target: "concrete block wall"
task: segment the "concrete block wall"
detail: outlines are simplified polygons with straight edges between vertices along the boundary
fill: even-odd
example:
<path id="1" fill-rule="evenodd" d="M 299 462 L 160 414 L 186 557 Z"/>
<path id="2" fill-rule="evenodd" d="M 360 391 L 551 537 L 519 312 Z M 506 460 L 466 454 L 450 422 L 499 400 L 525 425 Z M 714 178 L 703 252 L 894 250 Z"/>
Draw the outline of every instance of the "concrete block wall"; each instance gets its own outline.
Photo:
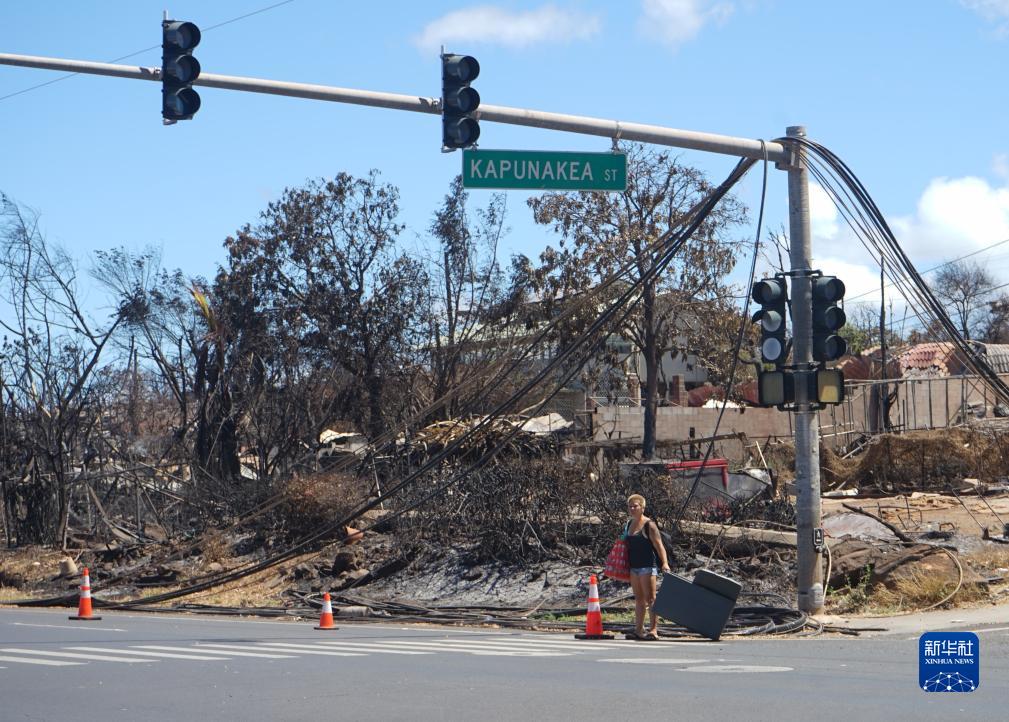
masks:
<path id="1" fill-rule="evenodd" d="M 996 399 L 976 378 L 956 376 L 927 379 L 902 379 L 888 382 L 898 388 L 889 419 L 897 431 L 945 428 L 958 423 L 965 403 L 986 410 L 986 415 L 991 418 Z M 848 385 L 843 404 L 828 407 L 818 412 L 822 445 L 837 450 L 864 434 L 877 432 L 871 400 L 874 382 Z M 792 413 L 773 409 L 751 408 L 727 409 L 717 434 L 744 433 L 750 442 L 792 438 L 794 425 Z M 714 435 L 719 408 L 658 407 L 656 434 L 658 441 L 681 441 Z M 592 413 L 593 440 L 642 439 L 644 407 L 602 406 Z M 720 442 L 715 452 L 732 459 L 739 458 L 743 451 L 737 442 Z M 1002 379 L 1009 384 L 1009 374 Z"/>
<path id="2" fill-rule="evenodd" d="M 790 439 L 793 433 L 790 414 L 771 409 L 757 408 L 729 409 L 725 413 L 718 429 L 718 435 L 744 433 L 749 441 L 775 438 Z M 659 407 L 656 423 L 656 440 L 686 440 L 692 437 L 702 438 L 714 435 L 719 409 L 680 407 Z M 597 441 L 621 439 L 641 439 L 643 434 L 644 407 L 598 407 L 593 416 L 593 438 Z M 743 457 L 743 451 L 738 442 L 722 442 L 716 446 L 716 453 L 735 460 Z"/>

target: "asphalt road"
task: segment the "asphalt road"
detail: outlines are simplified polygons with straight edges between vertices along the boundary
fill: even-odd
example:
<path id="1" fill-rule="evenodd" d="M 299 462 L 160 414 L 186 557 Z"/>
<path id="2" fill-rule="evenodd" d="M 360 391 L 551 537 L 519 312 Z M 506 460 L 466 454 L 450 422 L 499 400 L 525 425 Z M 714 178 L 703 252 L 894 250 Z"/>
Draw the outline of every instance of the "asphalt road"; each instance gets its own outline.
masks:
<path id="1" fill-rule="evenodd" d="M 926 693 L 918 688 L 918 634 L 904 630 L 868 638 L 798 637 L 685 642 L 582 642 L 565 635 L 496 630 L 343 623 L 337 631 L 315 631 L 311 622 L 276 622 L 230 618 L 102 613 L 101 622 L 69 622 L 67 610 L 0 609 L 0 721 L 51 720 L 83 722 L 111 720 L 673 720 L 951 720 L 1009 720 L 1009 626 L 974 625 L 981 641 L 981 683 L 975 693 Z"/>

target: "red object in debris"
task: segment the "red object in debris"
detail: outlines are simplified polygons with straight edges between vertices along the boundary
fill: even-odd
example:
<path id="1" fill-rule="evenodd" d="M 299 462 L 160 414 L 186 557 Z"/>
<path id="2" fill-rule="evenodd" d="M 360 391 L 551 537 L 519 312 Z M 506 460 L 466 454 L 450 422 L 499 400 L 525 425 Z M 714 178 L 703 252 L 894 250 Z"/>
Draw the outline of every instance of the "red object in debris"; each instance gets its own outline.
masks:
<path id="1" fill-rule="evenodd" d="M 705 461 L 697 460 L 666 462 L 666 469 L 671 472 L 695 470 L 701 468 L 721 471 L 723 489 L 728 490 L 728 460 L 718 458 Z"/>

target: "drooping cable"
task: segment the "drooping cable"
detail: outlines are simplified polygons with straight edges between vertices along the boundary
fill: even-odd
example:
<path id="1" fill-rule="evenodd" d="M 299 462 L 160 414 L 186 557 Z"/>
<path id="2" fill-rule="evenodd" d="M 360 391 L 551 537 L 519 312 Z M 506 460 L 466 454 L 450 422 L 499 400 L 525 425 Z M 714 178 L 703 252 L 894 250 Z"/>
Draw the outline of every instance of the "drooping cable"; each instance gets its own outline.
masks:
<path id="1" fill-rule="evenodd" d="M 960 333 L 933 292 L 898 242 L 882 214 L 858 178 L 836 155 L 821 145 L 807 139 L 779 139 L 798 143 L 807 149 L 811 157 L 821 162 L 844 187 L 844 196 L 839 195 L 836 186 L 821 173 L 817 177 L 826 180 L 825 188 L 849 221 L 849 225 L 866 247 L 889 261 L 886 271 L 918 317 L 922 312 L 949 337 L 964 364 L 976 374 L 988 388 L 1005 402 L 1009 402 L 1009 387 L 978 351 Z M 849 199 L 856 204 L 856 214 L 852 215 Z"/>
<path id="2" fill-rule="evenodd" d="M 699 485 L 706 465 L 713 451 L 715 442 L 729 399 L 731 390 L 734 384 L 739 358 L 749 321 L 750 294 L 746 293 L 735 345 L 733 351 L 730 373 L 723 390 L 723 401 L 703 459 L 697 470 L 692 484 L 673 520 L 673 526 L 678 528 L 687 507 Z M 768 174 L 768 159 L 765 141 L 760 140 L 763 153 L 763 170 L 761 196 L 757 224 L 746 289 L 751 288 L 755 279 L 756 267 L 759 252 L 766 198 Z"/>

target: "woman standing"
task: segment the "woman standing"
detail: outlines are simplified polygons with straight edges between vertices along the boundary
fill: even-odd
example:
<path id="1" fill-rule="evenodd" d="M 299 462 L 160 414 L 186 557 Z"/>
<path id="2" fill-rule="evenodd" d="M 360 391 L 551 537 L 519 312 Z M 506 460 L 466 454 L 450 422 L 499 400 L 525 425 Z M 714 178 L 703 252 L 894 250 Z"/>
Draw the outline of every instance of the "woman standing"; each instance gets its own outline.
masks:
<path id="1" fill-rule="evenodd" d="M 658 640 L 657 617 L 652 607 L 656 596 L 656 578 L 660 568 L 664 573 L 670 570 L 666 551 L 657 526 L 653 520 L 644 515 L 646 500 L 640 494 L 633 494 L 627 500 L 629 519 L 626 529 L 626 537 L 630 566 L 630 578 L 635 600 L 635 632 L 627 637 L 642 640 Z M 646 608 L 650 613 L 650 627 L 646 635 L 644 628 L 644 621 Z"/>

